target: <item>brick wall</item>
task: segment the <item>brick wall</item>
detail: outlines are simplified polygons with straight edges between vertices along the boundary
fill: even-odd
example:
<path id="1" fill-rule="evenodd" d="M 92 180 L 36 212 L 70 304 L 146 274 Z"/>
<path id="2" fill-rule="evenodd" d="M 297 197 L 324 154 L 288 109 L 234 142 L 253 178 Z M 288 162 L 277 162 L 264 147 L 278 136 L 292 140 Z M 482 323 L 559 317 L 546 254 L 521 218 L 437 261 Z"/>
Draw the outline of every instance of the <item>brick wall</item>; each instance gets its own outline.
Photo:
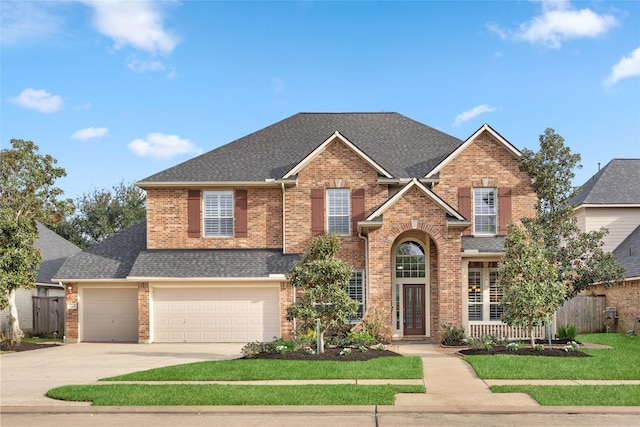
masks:
<path id="1" fill-rule="evenodd" d="M 537 199 L 530 185 L 531 180 L 528 174 L 520 171 L 518 165 L 519 161 L 497 141 L 490 133 L 485 131 L 470 145 L 440 171 L 440 183 L 435 187 L 434 191 L 454 208 L 458 209 L 457 190 L 461 187 L 483 187 L 482 178 L 488 178 L 487 186 L 496 188 L 507 187 L 512 189 L 512 220 L 536 216 L 535 206 Z"/>
<path id="2" fill-rule="evenodd" d="M 150 343 L 150 328 L 149 297 L 149 283 L 139 283 L 138 286 L 138 342 L 146 344 Z"/>
<path id="3" fill-rule="evenodd" d="M 596 285 L 589 288 L 590 292 L 597 295 L 605 295 L 606 307 L 616 307 L 618 319 L 618 322 L 614 331 L 624 333 L 629 330 L 633 330 L 636 317 L 640 317 L 640 280 L 627 281 L 622 285 L 616 285 L 606 290 L 603 285 Z M 636 327 L 636 333 L 640 334 L 640 323 Z"/>
<path id="4" fill-rule="evenodd" d="M 247 237 L 241 238 L 222 238 L 212 237 L 188 238 L 188 216 L 187 205 L 188 189 L 147 189 L 147 245 L 149 249 L 192 249 L 227 248 L 282 248 L 282 190 L 278 188 L 247 188 Z M 199 221 L 202 225 L 202 211 Z"/>
<path id="5" fill-rule="evenodd" d="M 78 302 L 78 283 L 72 283 L 70 284 L 66 284 L 66 317 L 65 334 L 67 343 L 77 343 L 79 338 L 78 323 L 79 319 Z M 69 309 L 70 304 L 75 304 L 76 309 Z"/>

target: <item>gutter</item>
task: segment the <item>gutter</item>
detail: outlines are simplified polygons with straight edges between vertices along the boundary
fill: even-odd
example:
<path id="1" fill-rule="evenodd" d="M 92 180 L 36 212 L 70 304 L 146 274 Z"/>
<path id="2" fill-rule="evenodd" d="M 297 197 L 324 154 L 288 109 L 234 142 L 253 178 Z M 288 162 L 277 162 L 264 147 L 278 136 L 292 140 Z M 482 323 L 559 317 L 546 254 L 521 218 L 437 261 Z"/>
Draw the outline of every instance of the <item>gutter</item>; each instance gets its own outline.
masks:
<path id="1" fill-rule="evenodd" d="M 366 311 L 369 305 L 370 294 L 369 289 L 369 262 L 368 241 L 368 237 L 363 235 L 358 231 L 358 237 L 364 241 L 365 247 L 365 274 L 364 281 L 365 289 L 367 290 L 366 295 L 365 302 L 365 306 L 363 312 L 363 316 Z"/>

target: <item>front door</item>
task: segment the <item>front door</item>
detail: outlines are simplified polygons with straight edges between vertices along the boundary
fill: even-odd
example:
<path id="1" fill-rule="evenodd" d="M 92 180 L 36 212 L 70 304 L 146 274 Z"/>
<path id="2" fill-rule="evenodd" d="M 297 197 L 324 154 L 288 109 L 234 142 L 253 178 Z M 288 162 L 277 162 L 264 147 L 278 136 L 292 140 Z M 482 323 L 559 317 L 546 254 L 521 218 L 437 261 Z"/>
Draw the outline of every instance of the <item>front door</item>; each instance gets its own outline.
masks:
<path id="1" fill-rule="evenodd" d="M 404 284 L 404 335 L 425 335 L 425 284 L 412 284 L 410 285 Z"/>

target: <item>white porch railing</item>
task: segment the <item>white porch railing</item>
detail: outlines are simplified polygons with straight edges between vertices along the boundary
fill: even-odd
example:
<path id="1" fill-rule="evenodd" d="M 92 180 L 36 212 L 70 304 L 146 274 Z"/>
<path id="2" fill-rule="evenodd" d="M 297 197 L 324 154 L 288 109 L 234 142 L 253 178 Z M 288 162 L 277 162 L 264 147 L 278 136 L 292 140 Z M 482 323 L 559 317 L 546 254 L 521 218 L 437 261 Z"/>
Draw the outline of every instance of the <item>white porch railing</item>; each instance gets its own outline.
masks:
<path id="1" fill-rule="evenodd" d="M 499 338 L 522 339 L 530 339 L 528 328 L 523 326 L 509 326 L 505 324 L 471 324 L 467 326 L 466 336 L 471 337 L 479 337 L 487 335 L 493 335 Z M 536 339 L 546 338 L 545 327 L 546 326 L 543 325 L 534 327 L 534 335 Z"/>

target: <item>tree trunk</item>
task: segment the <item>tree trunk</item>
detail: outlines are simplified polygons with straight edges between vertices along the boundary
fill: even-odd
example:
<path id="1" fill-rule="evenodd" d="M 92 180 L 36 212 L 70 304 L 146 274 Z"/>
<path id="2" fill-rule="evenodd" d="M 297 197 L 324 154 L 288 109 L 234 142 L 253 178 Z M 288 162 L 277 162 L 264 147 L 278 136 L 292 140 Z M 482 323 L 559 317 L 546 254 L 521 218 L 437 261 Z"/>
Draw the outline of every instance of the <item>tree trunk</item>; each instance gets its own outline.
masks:
<path id="1" fill-rule="evenodd" d="M 534 325 L 533 324 L 531 321 L 528 325 L 529 332 L 530 336 L 532 350 L 533 349 L 535 348 L 535 346 Z"/>
<path id="2" fill-rule="evenodd" d="M 16 304 L 15 300 L 16 294 L 16 289 L 12 289 L 8 295 L 8 305 L 10 313 L 9 322 L 9 335 L 11 342 L 16 344 L 20 344 L 24 334 L 19 325 L 18 313 Z"/>

